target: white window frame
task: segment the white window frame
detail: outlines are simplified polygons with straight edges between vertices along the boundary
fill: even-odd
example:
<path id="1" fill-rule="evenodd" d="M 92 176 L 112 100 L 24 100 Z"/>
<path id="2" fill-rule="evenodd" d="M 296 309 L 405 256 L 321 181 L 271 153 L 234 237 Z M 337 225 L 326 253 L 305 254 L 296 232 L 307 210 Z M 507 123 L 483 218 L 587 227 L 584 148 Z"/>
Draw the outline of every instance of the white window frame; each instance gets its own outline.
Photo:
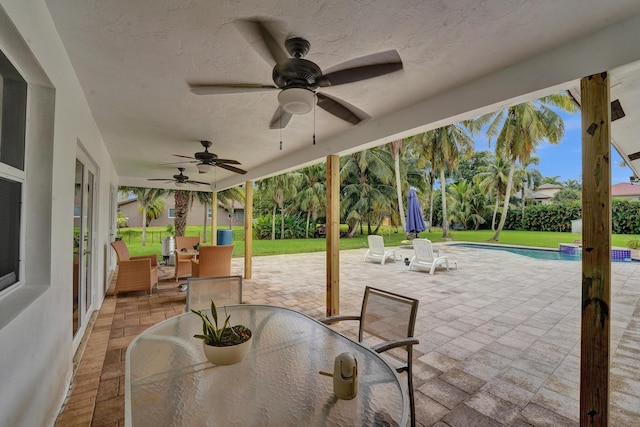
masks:
<path id="1" fill-rule="evenodd" d="M 24 82 L 25 86 L 27 90 L 24 101 L 25 105 L 25 115 L 24 132 L 22 144 L 22 153 L 23 157 L 22 170 L 5 163 L 0 159 L 0 177 L 10 182 L 20 184 L 20 190 L 19 234 L 18 239 L 18 264 L 16 273 L 17 277 L 15 282 L 8 285 L 3 289 L 0 286 L 0 295 L 12 289 L 21 285 L 25 280 L 25 265 L 24 261 L 25 249 L 25 236 L 26 224 L 25 209 L 27 172 L 27 140 L 26 136 L 27 130 L 27 104 L 29 97 L 28 86 L 23 74 L 3 51 L 3 56 L 7 57 L 7 60 Z M 4 77 L 0 75 L 0 127 L 2 122 L 4 97 L 7 95 L 4 92 Z M 15 140 L 9 139 L 10 140 L 0 141 L 0 144 L 6 144 L 9 146 Z"/>
<path id="2" fill-rule="evenodd" d="M 168 208 L 167 210 L 167 214 L 169 219 L 174 219 L 175 217 L 175 208 Z"/>

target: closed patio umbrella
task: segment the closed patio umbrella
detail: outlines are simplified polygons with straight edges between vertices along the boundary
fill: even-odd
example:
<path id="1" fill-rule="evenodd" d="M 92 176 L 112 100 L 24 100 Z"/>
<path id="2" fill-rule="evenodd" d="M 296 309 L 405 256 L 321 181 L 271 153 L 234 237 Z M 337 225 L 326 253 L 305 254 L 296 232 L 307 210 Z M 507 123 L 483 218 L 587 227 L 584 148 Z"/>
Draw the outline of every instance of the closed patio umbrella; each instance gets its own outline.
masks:
<path id="1" fill-rule="evenodd" d="M 426 230 L 426 225 L 423 218 L 422 208 L 417 196 L 415 188 L 411 187 L 408 194 L 407 210 L 406 225 L 406 233 L 415 233 L 416 235 L 421 232 Z"/>

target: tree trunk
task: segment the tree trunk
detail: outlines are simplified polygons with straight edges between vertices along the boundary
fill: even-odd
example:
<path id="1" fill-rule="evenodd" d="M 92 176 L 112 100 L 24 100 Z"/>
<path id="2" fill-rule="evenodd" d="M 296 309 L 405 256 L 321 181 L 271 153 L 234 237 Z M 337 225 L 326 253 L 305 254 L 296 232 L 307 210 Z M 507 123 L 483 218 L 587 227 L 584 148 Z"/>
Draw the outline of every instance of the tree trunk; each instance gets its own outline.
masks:
<path id="1" fill-rule="evenodd" d="M 500 222 L 496 231 L 493 237 L 488 240 L 493 241 L 499 241 L 499 237 L 505 223 L 508 211 L 508 208 L 513 178 L 514 173 L 515 169 L 515 161 L 513 161 L 510 167 L 507 185 L 506 189 L 504 202 Z"/>
<path id="2" fill-rule="evenodd" d="M 146 218 L 147 208 L 146 204 L 142 206 L 142 225 L 141 244 L 142 246 L 146 246 Z"/>
<path id="3" fill-rule="evenodd" d="M 434 200 L 433 185 L 433 177 L 431 173 L 429 175 L 429 181 L 430 191 L 429 195 L 430 199 L 429 214 L 429 232 L 432 232 L 433 216 L 433 204 Z"/>
<path id="4" fill-rule="evenodd" d="M 352 229 L 347 232 L 347 236 L 345 237 L 352 238 L 353 238 L 357 230 L 359 225 L 361 226 L 362 222 L 358 220 Z M 362 233 L 362 228 L 361 230 L 361 235 Z"/>
<path id="5" fill-rule="evenodd" d="M 310 218 L 311 214 L 310 210 L 307 210 L 306 224 L 305 233 L 305 238 L 308 239 L 309 237 L 309 232 Z"/>
<path id="6" fill-rule="evenodd" d="M 174 220 L 175 230 L 175 236 L 184 236 L 185 234 L 186 225 L 188 209 L 188 199 L 186 190 L 176 190 L 174 194 L 175 206 L 175 216 Z"/>
<path id="7" fill-rule="evenodd" d="M 205 243 L 207 242 L 207 233 L 208 213 L 208 204 L 206 203 L 204 203 L 204 212 L 203 231 L 203 238 L 202 242 Z"/>
<path id="8" fill-rule="evenodd" d="M 275 240 L 275 218 L 277 210 L 277 205 L 274 203 L 272 218 L 272 225 L 271 240 Z"/>
<path id="9" fill-rule="evenodd" d="M 521 224 L 521 226 L 524 230 L 525 218 L 525 209 L 526 205 L 525 196 L 525 188 L 523 187 L 521 191 L 522 209 Z"/>
<path id="10" fill-rule="evenodd" d="M 282 205 L 280 208 L 281 219 L 280 230 L 280 237 L 282 241 L 285 237 L 284 231 L 285 227 L 284 228 L 285 223 L 284 218 L 284 213 L 283 211 L 284 209 Z"/>
<path id="11" fill-rule="evenodd" d="M 446 186 L 445 173 L 444 168 L 442 168 L 439 175 L 440 175 L 439 179 L 441 184 L 442 202 L 442 238 L 448 240 L 450 239 L 449 234 L 449 225 L 447 216 L 446 203 Z"/>
<path id="12" fill-rule="evenodd" d="M 499 206 L 499 194 L 497 188 L 496 191 L 496 201 L 494 207 L 493 215 L 492 218 L 491 229 L 494 233 L 496 229 L 495 226 L 496 222 L 496 218 Z"/>
<path id="13" fill-rule="evenodd" d="M 406 219 L 404 207 L 403 202 L 401 184 L 400 169 L 399 156 L 400 158 L 399 152 L 396 152 L 394 156 L 395 164 L 396 189 L 398 201 L 398 207 L 400 219 L 403 231 L 406 231 Z"/>
<path id="14" fill-rule="evenodd" d="M 232 200 L 230 205 L 229 212 L 230 215 L 229 220 L 229 230 L 232 230 L 233 228 L 233 218 L 235 214 L 235 208 L 234 210 L 233 200 Z"/>

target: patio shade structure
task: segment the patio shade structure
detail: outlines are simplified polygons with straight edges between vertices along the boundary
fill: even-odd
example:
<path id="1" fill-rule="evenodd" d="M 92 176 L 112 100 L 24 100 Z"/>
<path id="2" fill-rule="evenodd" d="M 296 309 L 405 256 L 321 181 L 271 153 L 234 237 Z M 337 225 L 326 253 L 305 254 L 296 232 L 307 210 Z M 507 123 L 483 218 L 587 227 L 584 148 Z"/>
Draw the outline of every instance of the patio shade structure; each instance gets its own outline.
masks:
<path id="1" fill-rule="evenodd" d="M 423 218 L 422 209 L 421 205 L 417 197 L 416 191 L 414 187 L 410 187 L 408 195 L 407 209 L 406 224 L 406 233 L 419 233 L 426 230 L 426 225 Z"/>

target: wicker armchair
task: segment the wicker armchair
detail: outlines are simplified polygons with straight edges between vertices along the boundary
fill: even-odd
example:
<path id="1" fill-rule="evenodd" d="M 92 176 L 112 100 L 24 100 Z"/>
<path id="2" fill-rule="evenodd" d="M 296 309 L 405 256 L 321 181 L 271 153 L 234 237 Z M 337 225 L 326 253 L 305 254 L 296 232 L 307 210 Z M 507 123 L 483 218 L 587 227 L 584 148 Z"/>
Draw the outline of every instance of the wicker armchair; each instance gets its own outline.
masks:
<path id="1" fill-rule="evenodd" d="M 192 274 L 191 263 L 193 256 L 192 254 L 181 254 L 181 252 L 188 251 L 192 251 L 198 247 L 200 243 L 200 236 L 176 236 L 175 239 L 176 248 L 175 273 L 175 278 L 176 282 L 182 277 L 190 276 Z"/>
<path id="2" fill-rule="evenodd" d="M 191 265 L 192 277 L 230 276 L 231 272 L 231 262 L 234 245 L 219 245 L 217 246 L 204 246 L 200 247 L 199 256 L 197 260 L 191 260 Z"/>
<path id="3" fill-rule="evenodd" d="M 118 257 L 118 271 L 114 293 L 115 297 L 119 292 L 140 291 L 147 291 L 151 296 L 153 286 L 158 284 L 157 255 L 150 255 L 131 257 L 124 241 L 115 241 L 110 244 L 115 251 Z"/>

